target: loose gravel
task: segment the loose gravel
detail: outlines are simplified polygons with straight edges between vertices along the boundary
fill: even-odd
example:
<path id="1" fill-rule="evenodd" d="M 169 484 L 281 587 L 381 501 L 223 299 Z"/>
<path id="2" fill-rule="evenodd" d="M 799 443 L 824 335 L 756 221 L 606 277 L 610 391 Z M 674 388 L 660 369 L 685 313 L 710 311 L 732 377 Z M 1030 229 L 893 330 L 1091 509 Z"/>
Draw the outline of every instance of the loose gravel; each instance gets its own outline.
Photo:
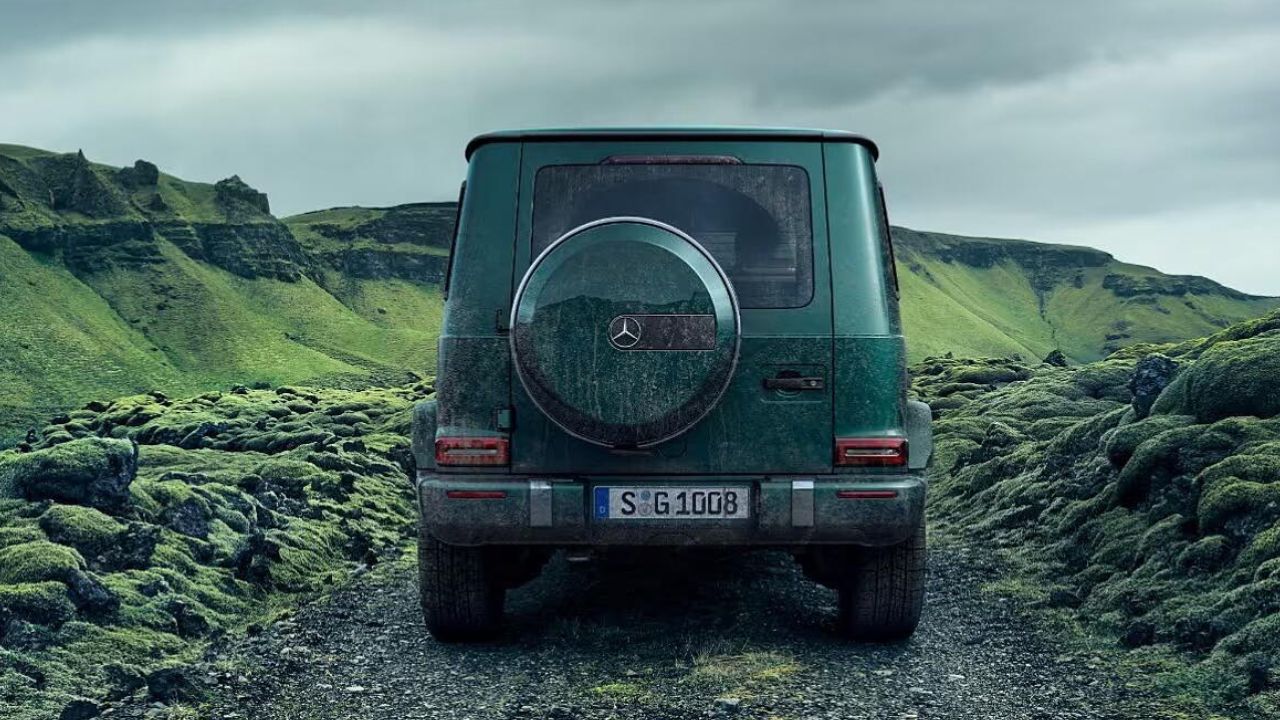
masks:
<path id="1" fill-rule="evenodd" d="M 265 720 L 554 718 L 560 720 L 604 718 L 852 718 L 1043 719 L 1160 717 L 1148 698 L 1126 687 L 1097 660 L 1060 651 L 1006 601 L 980 589 L 998 573 L 980 550 L 951 546 L 932 551 L 925 618 L 915 637 L 902 644 L 853 645 L 834 636 L 835 594 L 804 579 L 784 553 L 725 555 L 660 553 L 573 564 L 558 556 L 537 581 L 508 595 L 508 628 L 496 643 L 445 646 L 429 637 L 421 625 L 414 569 L 404 562 L 380 568 L 260 633 L 224 648 L 200 676 L 213 686 L 213 701 L 198 712 L 204 718 Z M 144 708 L 117 708 L 115 718 L 142 715 Z"/>

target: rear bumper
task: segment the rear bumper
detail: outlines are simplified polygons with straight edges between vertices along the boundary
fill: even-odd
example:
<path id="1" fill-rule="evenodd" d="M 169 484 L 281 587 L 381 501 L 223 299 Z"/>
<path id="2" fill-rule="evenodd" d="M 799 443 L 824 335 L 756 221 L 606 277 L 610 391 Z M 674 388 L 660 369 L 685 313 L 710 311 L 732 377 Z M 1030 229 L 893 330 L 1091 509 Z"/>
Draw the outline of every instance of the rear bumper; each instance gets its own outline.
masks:
<path id="1" fill-rule="evenodd" d="M 563 479 L 485 475 L 442 475 L 421 470 L 416 481 L 422 521 L 427 531 L 444 542 L 461 545 L 507 544 L 561 546 L 653 545 L 660 546 L 791 546 L 817 544 L 891 545 L 907 539 L 923 517 L 926 485 L 923 474 L 756 477 L 730 476 L 714 478 L 608 477 Z M 591 500 L 593 487 L 605 485 L 659 485 L 739 487 L 750 492 L 752 510 L 748 519 L 684 520 L 625 520 L 596 518 Z"/>

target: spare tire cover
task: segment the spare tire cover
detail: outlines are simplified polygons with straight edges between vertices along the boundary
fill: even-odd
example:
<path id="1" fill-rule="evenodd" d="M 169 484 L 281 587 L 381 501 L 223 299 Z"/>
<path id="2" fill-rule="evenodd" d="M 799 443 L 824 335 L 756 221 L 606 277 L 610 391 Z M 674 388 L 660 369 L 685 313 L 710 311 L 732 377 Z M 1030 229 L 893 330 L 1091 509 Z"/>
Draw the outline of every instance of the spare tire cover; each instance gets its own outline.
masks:
<path id="1" fill-rule="evenodd" d="M 536 258 L 518 288 L 512 311 L 511 346 L 518 377 L 535 404 L 558 426 L 580 439 L 608 447 L 644 447 L 670 439 L 689 429 L 716 406 L 732 378 L 739 352 L 739 318 L 736 297 L 722 269 L 703 247 L 681 230 L 647 218 L 618 217 L 591 222 L 567 232 Z"/>

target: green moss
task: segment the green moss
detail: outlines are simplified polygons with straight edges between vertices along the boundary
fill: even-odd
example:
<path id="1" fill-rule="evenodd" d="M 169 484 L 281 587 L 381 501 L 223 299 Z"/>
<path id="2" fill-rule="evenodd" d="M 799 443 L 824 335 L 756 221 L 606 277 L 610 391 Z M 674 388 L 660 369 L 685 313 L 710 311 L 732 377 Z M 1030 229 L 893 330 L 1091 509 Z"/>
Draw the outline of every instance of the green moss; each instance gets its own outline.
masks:
<path id="1" fill-rule="evenodd" d="M 1118 427 L 1109 437 L 1106 443 L 1105 451 L 1109 459 L 1116 467 L 1121 468 L 1127 463 L 1141 444 L 1166 431 L 1185 427 L 1195 422 L 1195 417 L 1183 415 L 1153 415 L 1142 420 Z"/>
<path id="2" fill-rule="evenodd" d="M 1177 469 L 1181 450 L 1202 438 L 1206 431 L 1200 426 L 1177 428 L 1160 432 L 1138 444 L 1129 460 L 1123 467 L 1117 480 L 1117 489 L 1121 497 L 1131 502 L 1143 497 L 1152 490 L 1154 484 L 1163 484 Z"/>
<path id="3" fill-rule="evenodd" d="M 257 620 L 326 588 L 358 561 L 394 553 L 412 537 L 414 525 L 412 490 L 397 459 L 406 451 L 409 409 L 430 391 L 427 383 L 409 387 L 360 391 L 296 388 L 278 393 L 259 391 L 215 393 L 175 401 L 150 394 L 119 399 L 79 413 L 76 421 L 93 432 L 121 432 L 120 447 L 133 447 L 128 438 L 140 441 L 135 479 L 128 485 L 128 502 L 105 510 L 19 498 L 0 499 L 0 553 L 0 560 L 14 578 L 0 578 L 0 586 L 32 601 L 13 603 L 25 612 L 53 590 L 58 593 L 43 621 L 64 623 L 58 631 L 32 630 L 46 649 L 28 659 L 49 677 L 49 687 L 24 700 L 24 707 L 59 707 L 60 692 L 99 698 L 105 691 L 104 662 L 142 671 L 196 655 L 207 639 Z M 357 413 L 369 431 L 363 437 L 317 447 L 297 439 L 309 435 L 330 441 L 346 415 Z M 278 421 L 269 411 L 305 397 L 309 410 Z M 250 450 L 262 435 L 273 436 L 271 455 Z M 183 438 L 210 423 L 218 429 L 194 443 Z M 55 577 L 47 585 L 11 581 Z M 94 572 L 85 572 L 80 550 Z"/>
<path id="4" fill-rule="evenodd" d="M 1280 442 L 1269 442 L 1261 444 L 1241 447 L 1237 453 L 1227 457 L 1205 470 L 1200 477 L 1201 483 L 1207 487 L 1228 479 L 1249 481 L 1266 484 L 1280 482 Z"/>
<path id="5" fill-rule="evenodd" d="M 1280 518 L 1280 483 L 1264 484 L 1246 481 L 1231 481 L 1222 480 L 1211 485 L 1205 492 L 1199 504 L 1199 522 L 1206 531 L 1221 531 L 1235 524 L 1232 534 L 1250 536 Z"/>
<path id="6" fill-rule="evenodd" d="M 94 557 L 107 551 L 113 547 L 125 530 L 124 526 L 109 516 L 93 508 L 65 505 L 53 505 L 40 518 L 40 526 L 52 541 L 72 547 L 83 555 Z"/>
<path id="7" fill-rule="evenodd" d="M 1280 557 L 1280 526 L 1275 526 L 1256 534 L 1241 553 L 1240 564 L 1246 566 L 1260 566 L 1264 563 Z"/>
<path id="8" fill-rule="evenodd" d="M 1104 411 L 1075 423 L 1053 438 L 1046 451 L 1059 455 L 1073 455 L 1081 453 L 1091 453 L 1097 450 L 1104 436 L 1115 427 L 1127 414 L 1128 408 L 1124 406 L 1117 407 L 1112 405 L 1108 411 Z"/>
<path id="9" fill-rule="evenodd" d="M 600 697 L 620 702 L 633 703 L 643 700 L 649 696 L 649 692 L 639 684 L 632 682 L 609 682 L 591 688 L 591 693 Z"/>
<path id="10" fill-rule="evenodd" d="M 1250 415 L 1265 418 L 1280 414 L 1280 391 L 1274 379 L 1280 376 L 1280 337 L 1263 336 L 1233 341 L 1221 341 L 1208 348 L 1190 368 L 1183 372 L 1162 394 L 1153 407 L 1153 412 L 1193 414 L 1205 423 L 1231 416 Z"/>
<path id="11" fill-rule="evenodd" d="M 958 371 L 952 375 L 953 384 L 976 384 L 979 388 L 983 385 L 1014 382 L 1027 379 L 1031 374 L 1027 368 L 1015 365 L 1001 366 L 969 367 Z"/>
<path id="12" fill-rule="evenodd" d="M 75 615 L 75 607 L 68 596 L 66 585 L 55 581 L 8 584 L 0 581 L 0 608 L 22 619 L 42 625 L 60 625 Z"/>
<path id="13" fill-rule="evenodd" d="M 1230 558 L 1233 553 L 1231 544 L 1226 537 L 1219 535 L 1210 535 L 1199 540 L 1185 548 L 1177 559 L 1177 566 L 1189 572 L 1211 572 L 1220 569 Z"/>
<path id="14" fill-rule="evenodd" d="M 62 502 L 85 504 L 108 509 L 116 508 L 127 502 L 127 488 L 136 471 L 137 449 L 131 442 L 94 437 L 68 442 L 34 452 L 22 454 L 8 453 L 0 455 L 0 490 L 11 488 L 10 492 L 32 499 L 50 499 Z"/>
<path id="15" fill-rule="evenodd" d="M 1152 416 L 1138 422 L 1127 398 L 1127 378 L 1137 353 L 1094 365 L 1038 371 L 1028 380 L 975 395 L 943 411 L 934 429 L 939 462 L 931 479 L 930 519 L 987 547 L 1006 550 L 1019 569 L 1007 582 L 1022 587 L 1051 587 L 1070 600 L 1054 611 L 1082 630 L 1123 641 L 1123 656 L 1144 667 L 1143 683 L 1180 697 L 1187 708 L 1217 707 L 1229 715 L 1242 708 L 1264 707 L 1277 663 L 1276 637 L 1264 620 L 1280 615 L 1280 420 L 1217 412 L 1178 403 L 1204 390 L 1200 385 L 1171 386 Z M 1280 323 L 1280 313 L 1243 331 L 1225 333 L 1211 343 L 1166 350 L 1182 364 L 1182 378 L 1208 377 L 1223 370 L 1225 353 L 1259 352 L 1242 344 L 1270 342 L 1279 325 L 1250 336 L 1255 329 Z M 956 368 L 982 366 L 974 361 L 939 358 L 916 368 L 916 392 L 926 399 L 949 381 Z M 1234 413 L 1272 390 L 1240 380 L 1218 386 L 1213 402 Z M 1055 604 L 1038 594 L 1029 603 L 1040 606 Z"/>
<path id="16" fill-rule="evenodd" d="M 6 547 L 0 550 L 0 583 L 33 583 L 45 581 L 66 581 L 77 572 L 85 568 L 84 560 L 74 549 L 45 541 L 36 541 Z"/>
<path id="17" fill-rule="evenodd" d="M 0 548 L 36 541 L 44 539 L 44 535 L 37 526 L 24 524 L 2 527 L 0 527 Z"/>
<path id="18" fill-rule="evenodd" d="M 318 468 L 313 464 L 290 457 L 273 458 L 255 467 L 255 473 L 261 477 L 264 482 L 283 489 L 292 494 L 300 494 L 309 483 L 321 482 L 333 476 Z"/>

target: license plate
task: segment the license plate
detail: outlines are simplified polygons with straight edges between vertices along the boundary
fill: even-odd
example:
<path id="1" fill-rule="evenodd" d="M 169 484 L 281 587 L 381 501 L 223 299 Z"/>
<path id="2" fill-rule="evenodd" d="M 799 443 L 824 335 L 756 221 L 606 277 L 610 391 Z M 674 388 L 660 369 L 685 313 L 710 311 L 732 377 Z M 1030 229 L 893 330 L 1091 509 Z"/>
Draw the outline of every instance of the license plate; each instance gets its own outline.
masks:
<path id="1" fill-rule="evenodd" d="M 749 517 L 750 490 L 742 487 L 631 487 L 599 486 L 594 489 L 595 518 L 599 519 L 674 520 L 721 519 L 744 519 Z"/>

